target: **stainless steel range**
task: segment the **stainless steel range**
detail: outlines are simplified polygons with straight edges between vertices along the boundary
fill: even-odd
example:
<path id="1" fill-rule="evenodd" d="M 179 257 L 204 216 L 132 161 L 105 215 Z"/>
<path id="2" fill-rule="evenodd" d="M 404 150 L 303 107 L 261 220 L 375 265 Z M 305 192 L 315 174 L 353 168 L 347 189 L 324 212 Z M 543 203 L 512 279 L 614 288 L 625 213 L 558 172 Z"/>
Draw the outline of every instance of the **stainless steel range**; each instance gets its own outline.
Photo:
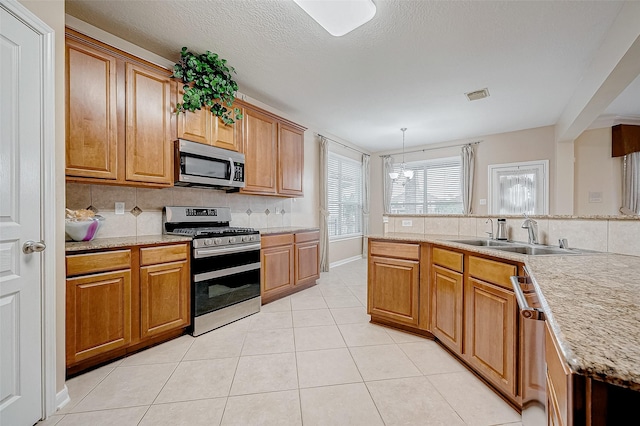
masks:
<path id="1" fill-rule="evenodd" d="M 192 334 L 196 336 L 260 311 L 261 302 L 260 293 L 260 236 L 258 231 L 250 228 L 229 227 L 231 219 L 229 207 L 164 207 L 163 212 L 163 230 L 165 234 L 193 236 L 192 245 L 191 272 L 191 300 Z"/>

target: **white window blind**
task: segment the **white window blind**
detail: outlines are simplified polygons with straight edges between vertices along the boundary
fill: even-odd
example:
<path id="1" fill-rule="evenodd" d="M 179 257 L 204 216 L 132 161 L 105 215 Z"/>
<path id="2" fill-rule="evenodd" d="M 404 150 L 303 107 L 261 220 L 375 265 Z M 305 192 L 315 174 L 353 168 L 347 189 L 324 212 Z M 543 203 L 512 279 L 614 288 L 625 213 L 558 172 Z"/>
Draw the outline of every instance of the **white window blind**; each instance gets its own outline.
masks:
<path id="1" fill-rule="evenodd" d="M 342 236 L 362 233 L 362 163 L 358 161 L 333 153 L 329 151 L 328 166 L 328 208 L 329 212 L 328 227 L 328 233 L 330 237 Z"/>
<path id="2" fill-rule="evenodd" d="M 460 156 L 441 159 L 406 163 L 406 168 L 414 171 L 414 177 L 403 185 L 400 179 L 392 183 L 391 213 L 406 214 L 459 214 L 463 213 L 462 192 L 462 170 Z M 393 164 L 394 172 L 400 173 L 401 164 Z"/>

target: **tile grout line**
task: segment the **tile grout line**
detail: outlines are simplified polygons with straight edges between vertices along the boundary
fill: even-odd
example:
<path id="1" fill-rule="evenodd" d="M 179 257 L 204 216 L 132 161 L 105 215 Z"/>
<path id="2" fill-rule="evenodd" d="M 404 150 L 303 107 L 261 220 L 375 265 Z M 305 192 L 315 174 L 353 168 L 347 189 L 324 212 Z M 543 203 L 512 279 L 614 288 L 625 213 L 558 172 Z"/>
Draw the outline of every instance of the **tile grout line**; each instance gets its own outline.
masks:
<path id="1" fill-rule="evenodd" d="M 230 394 L 234 383 L 240 361 L 242 357 L 242 354 L 248 333 L 249 328 L 247 325 L 247 330 L 245 330 L 239 356 L 238 357 L 231 382 L 229 386 L 229 389 L 227 393 L 227 397 L 225 398 L 225 402 L 220 419 L 219 425 L 221 425 L 224 417 L 229 399 L 231 396 Z"/>

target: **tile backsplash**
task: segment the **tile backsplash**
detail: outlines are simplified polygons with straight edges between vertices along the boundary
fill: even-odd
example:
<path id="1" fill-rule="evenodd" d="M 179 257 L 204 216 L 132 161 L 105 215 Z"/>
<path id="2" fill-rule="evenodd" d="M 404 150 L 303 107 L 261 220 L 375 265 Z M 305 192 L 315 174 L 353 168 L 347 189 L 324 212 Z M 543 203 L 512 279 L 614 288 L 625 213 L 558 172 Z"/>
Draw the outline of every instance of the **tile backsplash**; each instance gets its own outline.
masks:
<path id="1" fill-rule="evenodd" d="M 91 208 L 106 219 L 97 235 L 100 238 L 162 234 L 162 207 L 167 206 L 199 206 L 230 207 L 232 218 L 231 225 L 242 227 L 267 228 L 291 226 L 292 199 L 285 198 L 227 193 L 218 190 L 175 187 L 171 188 L 153 189 L 114 186 L 66 183 L 66 207 L 70 209 L 82 209 Z M 115 202 L 123 202 L 125 206 L 123 215 L 115 215 Z"/>
<path id="2" fill-rule="evenodd" d="M 540 244 L 557 245 L 560 238 L 567 238 L 570 247 L 623 254 L 640 256 L 640 220 L 601 219 L 557 218 L 537 218 Z M 390 216 L 384 226 L 384 232 L 420 233 L 434 235 L 442 235 L 466 237 L 468 236 L 487 237 L 491 227 L 486 217 L 406 216 Z M 523 220 L 519 218 L 507 218 L 508 236 L 510 240 L 526 242 L 528 238 L 528 230 L 521 228 Z M 495 233 L 496 221 L 493 217 Z M 411 221 L 411 226 L 407 226 L 407 221 Z"/>

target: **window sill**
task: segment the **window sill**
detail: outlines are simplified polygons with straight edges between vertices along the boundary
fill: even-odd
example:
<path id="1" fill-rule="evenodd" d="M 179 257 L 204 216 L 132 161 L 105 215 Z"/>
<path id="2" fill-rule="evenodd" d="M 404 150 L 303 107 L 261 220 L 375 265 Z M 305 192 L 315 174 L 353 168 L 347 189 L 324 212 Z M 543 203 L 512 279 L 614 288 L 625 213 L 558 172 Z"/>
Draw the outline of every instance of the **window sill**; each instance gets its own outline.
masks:
<path id="1" fill-rule="evenodd" d="M 334 242 L 350 240 L 357 239 L 361 239 L 363 236 L 363 234 L 350 234 L 346 235 L 342 235 L 329 237 L 329 242 Z"/>

